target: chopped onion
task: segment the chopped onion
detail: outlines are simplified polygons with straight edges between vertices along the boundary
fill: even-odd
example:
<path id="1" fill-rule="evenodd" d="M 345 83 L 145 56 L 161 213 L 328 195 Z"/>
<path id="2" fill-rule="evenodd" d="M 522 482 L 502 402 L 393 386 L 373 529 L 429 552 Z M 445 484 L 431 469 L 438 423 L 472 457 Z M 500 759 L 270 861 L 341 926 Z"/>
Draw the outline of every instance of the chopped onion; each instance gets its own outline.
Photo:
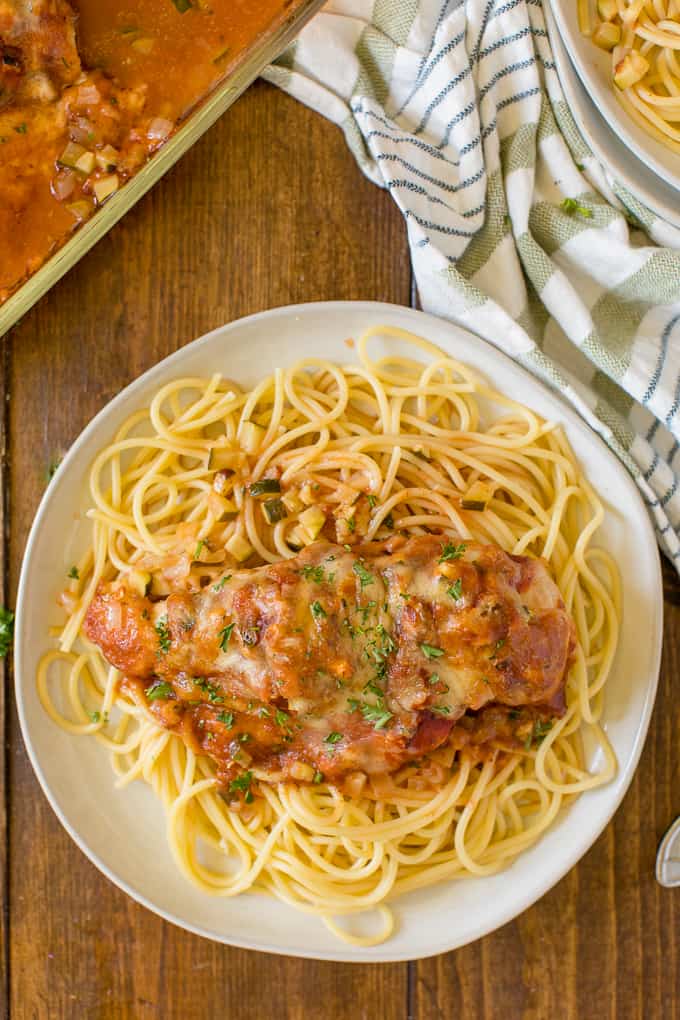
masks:
<path id="1" fill-rule="evenodd" d="M 147 132 L 148 138 L 154 140 L 163 140 L 167 139 L 173 130 L 173 126 L 172 122 L 164 118 L 154 118 L 149 125 Z"/>
<path id="2" fill-rule="evenodd" d="M 81 85 L 78 90 L 78 102 L 83 105 L 90 104 L 96 104 L 100 102 L 101 96 L 97 87 L 93 84 L 88 84 L 86 85 Z"/>
<path id="3" fill-rule="evenodd" d="M 95 135 L 94 126 L 84 118 L 79 118 L 77 122 L 73 124 L 69 127 L 69 134 L 71 139 L 75 142 L 85 146 L 89 144 L 91 145 L 95 139 Z"/>
<path id="4" fill-rule="evenodd" d="M 71 195 L 75 186 L 75 178 L 73 172 L 68 170 L 58 172 L 52 180 L 51 185 L 51 189 L 54 196 L 58 201 L 63 201 Z"/>

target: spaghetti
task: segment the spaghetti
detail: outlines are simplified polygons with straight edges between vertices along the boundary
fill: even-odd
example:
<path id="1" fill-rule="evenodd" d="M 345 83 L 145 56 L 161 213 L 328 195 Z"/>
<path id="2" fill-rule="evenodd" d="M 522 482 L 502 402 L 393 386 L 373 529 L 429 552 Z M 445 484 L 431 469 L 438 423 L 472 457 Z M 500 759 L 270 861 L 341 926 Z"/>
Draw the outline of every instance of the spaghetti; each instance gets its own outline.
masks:
<path id="1" fill-rule="evenodd" d="M 90 469 L 91 539 L 61 599 L 68 614 L 56 647 L 41 660 L 37 681 L 42 704 L 54 721 L 72 734 L 91 735 L 110 753 L 119 788 L 139 779 L 149 784 L 165 808 L 169 844 L 180 871 L 205 893 L 229 897 L 248 890 L 263 891 L 322 919 L 340 938 L 365 946 L 389 938 L 395 921 L 386 901 L 404 892 L 463 875 L 492 875 L 533 844 L 574 797 L 613 778 L 617 762 L 600 724 L 605 685 L 617 647 L 620 592 L 615 564 L 592 540 L 605 515 L 601 503 L 580 470 L 561 428 L 490 388 L 475 373 L 422 339 L 395 328 L 381 327 L 368 330 L 357 342 L 358 362 L 341 367 L 318 358 L 278 370 L 248 392 L 221 377 L 179 379 L 161 388 L 148 407 L 129 417 Z M 199 550 L 239 549 L 254 562 L 271 563 L 297 554 L 305 504 L 270 524 L 249 492 L 274 467 L 303 490 L 323 493 L 323 505 L 344 505 L 352 488 L 370 492 L 372 509 L 361 538 L 370 541 L 394 534 L 419 535 L 430 529 L 464 540 L 494 543 L 510 553 L 545 557 L 576 625 L 577 645 L 567 683 L 567 709 L 538 743 L 513 752 L 496 750 L 482 760 L 445 745 L 388 776 L 377 775 L 352 793 L 325 782 L 260 784 L 261 794 L 249 803 L 228 804 L 221 798 L 214 763 L 162 726 L 82 633 L 83 619 L 100 583 L 147 570 L 161 593 L 169 580 L 199 588 L 222 574 L 229 561 L 220 551 L 198 560 Z M 377 909 L 381 931 L 371 936 L 353 934 L 340 924 L 342 916 Z M 400 345 L 391 355 L 373 360 L 368 345 L 378 335 Z M 488 493 L 483 508 L 467 509 L 462 495 L 483 485 Z M 596 746 L 601 752 L 601 769 L 592 775 L 584 762 Z"/>
<path id="2" fill-rule="evenodd" d="M 612 74 L 615 95 L 632 119 L 645 131 L 666 147 L 680 154 L 680 0 L 598 0 L 599 23 L 593 31 L 588 0 L 578 0 L 579 27 L 585 35 L 591 36 L 596 45 L 612 53 Z"/>

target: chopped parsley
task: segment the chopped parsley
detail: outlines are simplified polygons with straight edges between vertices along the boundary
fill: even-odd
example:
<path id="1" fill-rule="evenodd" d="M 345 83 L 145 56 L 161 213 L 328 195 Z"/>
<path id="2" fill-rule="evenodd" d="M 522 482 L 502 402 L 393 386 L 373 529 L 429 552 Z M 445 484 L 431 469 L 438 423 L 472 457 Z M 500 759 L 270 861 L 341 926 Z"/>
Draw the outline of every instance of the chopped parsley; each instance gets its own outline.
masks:
<path id="1" fill-rule="evenodd" d="M 14 127 L 15 132 L 22 134 L 27 134 L 27 125 L 25 121 Z"/>
<path id="2" fill-rule="evenodd" d="M 74 564 L 69 570 L 67 575 L 69 578 L 79 580 L 80 576 L 77 568 Z"/>
<path id="3" fill-rule="evenodd" d="M 384 727 L 389 721 L 393 717 L 393 713 L 386 709 L 382 697 L 374 706 L 365 704 L 361 708 L 362 716 L 369 722 L 373 723 L 374 729 L 378 730 Z"/>
<path id="4" fill-rule="evenodd" d="M 159 653 L 167 654 L 171 645 L 171 638 L 168 626 L 167 616 L 164 616 L 159 619 L 155 625 L 155 629 L 159 640 Z"/>
<path id="5" fill-rule="evenodd" d="M 324 743 L 332 746 L 336 744 L 343 739 L 343 734 L 336 731 L 331 731 L 323 740 Z"/>
<path id="6" fill-rule="evenodd" d="M 447 588 L 447 594 L 456 601 L 462 598 L 462 579 L 458 578 L 451 586 Z"/>
<path id="7" fill-rule="evenodd" d="M 229 729 L 233 726 L 235 718 L 234 713 L 229 711 L 221 711 L 217 716 L 217 720 L 225 725 Z"/>
<path id="8" fill-rule="evenodd" d="M 310 610 L 315 620 L 327 617 L 327 613 L 319 601 L 316 600 L 310 604 Z"/>
<path id="9" fill-rule="evenodd" d="M 593 214 L 591 210 L 586 207 L 573 198 L 567 197 L 562 202 L 560 206 L 563 211 L 568 215 L 572 216 L 577 214 L 586 218 L 592 218 Z"/>
<path id="10" fill-rule="evenodd" d="M 219 643 L 221 650 L 226 652 L 228 644 L 235 626 L 235 623 L 232 622 L 219 631 Z"/>
<path id="11" fill-rule="evenodd" d="M 353 565 L 353 571 L 358 578 L 362 589 L 368 585 L 373 584 L 375 579 L 373 576 L 363 565 L 360 561 L 356 561 Z"/>
<path id="12" fill-rule="evenodd" d="M 145 692 L 148 700 L 151 701 L 163 699 L 167 699 L 174 695 L 173 687 L 169 683 L 158 681 L 152 684 Z"/>
<path id="13" fill-rule="evenodd" d="M 377 498 L 375 495 L 369 494 L 367 497 L 369 505 L 372 508 L 370 509 L 374 508 L 377 504 Z"/>
<path id="14" fill-rule="evenodd" d="M 278 726 L 285 728 L 289 727 L 290 721 L 290 716 L 284 711 L 278 708 L 275 713 L 275 721 Z"/>
<path id="15" fill-rule="evenodd" d="M 552 728 L 553 723 L 550 720 L 544 721 L 537 719 L 534 723 L 533 729 L 528 735 L 524 743 L 525 750 L 529 750 L 534 742 L 540 743 Z"/>
<path id="16" fill-rule="evenodd" d="M 199 677 L 201 678 L 194 678 L 194 684 L 205 693 L 207 694 L 210 702 L 217 704 L 223 703 L 224 699 L 220 693 L 220 689 L 211 683 L 205 678 Z"/>
<path id="17" fill-rule="evenodd" d="M 268 708 L 266 706 L 262 706 L 258 711 L 258 715 L 262 718 L 266 718 L 270 717 L 270 713 Z"/>
<path id="18" fill-rule="evenodd" d="M 428 683 L 432 685 L 439 683 L 440 679 L 439 675 L 435 673 L 432 673 L 428 679 Z"/>
<path id="19" fill-rule="evenodd" d="M 101 719 L 101 715 L 99 711 L 94 711 L 90 713 L 90 717 L 93 723 L 98 724 Z"/>
<path id="20" fill-rule="evenodd" d="M 218 592 L 224 587 L 225 583 L 231 579 L 232 575 L 225 575 L 220 581 L 213 585 L 213 591 Z"/>
<path id="21" fill-rule="evenodd" d="M 421 652 L 429 659 L 434 659 L 444 655 L 444 651 L 440 648 L 424 643 L 420 645 Z"/>
<path id="22" fill-rule="evenodd" d="M 246 803 L 252 803 L 254 798 L 250 788 L 253 776 L 252 771 L 247 771 L 230 782 L 229 787 L 229 792 L 233 793 L 244 792 L 244 799 Z"/>
<path id="23" fill-rule="evenodd" d="M 205 540 L 199 540 L 196 547 L 194 554 L 194 560 L 198 560 L 198 559 L 205 544 Z"/>
<path id="24" fill-rule="evenodd" d="M 392 529 L 394 528 L 394 519 L 391 512 L 386 515 L 383 521 L 383 523 L 387 528 Z"/>
<path id="25" fill-rule="evenodd" d="M 322 783 L 324 778 L 323 773 L 317 770 L 314 774 L 313 779 L 313 784 L 318 784 Z"/>
<path id="26" fill-rule="evenodd" d="M 306 565 L 298 572 L 307 580 L 311 580 L 317 583 L 323 583 L 325 576 L 323 567 L 320 565 Z"/>
<path id="27" fill-rule="evenodd" d="M 436 713 L 446 715 L 450 714 L 451 710 L 449 706 L 445 705 L 431 705 L 431 710 Z"/>
<path id="28" fill-rule="evenodd" d="M 457 544 L 446 542 L 442 548 L 442 552 L 438 562 L 440 563 L 455 560 L 460 558 L 466 550 L 466 545 L 463 543 Z"/>

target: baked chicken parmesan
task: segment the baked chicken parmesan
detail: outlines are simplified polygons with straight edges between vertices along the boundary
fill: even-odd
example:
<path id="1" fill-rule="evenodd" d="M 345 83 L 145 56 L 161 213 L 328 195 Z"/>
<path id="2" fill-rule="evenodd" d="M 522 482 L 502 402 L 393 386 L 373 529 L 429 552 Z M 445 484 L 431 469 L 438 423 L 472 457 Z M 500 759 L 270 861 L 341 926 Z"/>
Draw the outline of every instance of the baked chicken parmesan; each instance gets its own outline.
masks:
<path id="1" fill-rule="evenodd" d="M 386 775 L 446 744 L 482 757 L 491 750 L 531 746 L 565 710 L 565 681 L 575 643 L 575 629 L 545 560 L 509 555 L 496 546 L 428 534 L 353 547 L 316 542 L 293 559 L 227 574 L 199 591 L 177 591 L 155 602 L 123 581 L 100 585 L 85 617 L 84 632 L 121 673 L 124 692 L 147 704 L 159 724 L 180 734 L 190 748 L 214 759 L 220 781 L 236 797 L 252 798 L 257 781 L 356 783 L 357 777 Z"/>

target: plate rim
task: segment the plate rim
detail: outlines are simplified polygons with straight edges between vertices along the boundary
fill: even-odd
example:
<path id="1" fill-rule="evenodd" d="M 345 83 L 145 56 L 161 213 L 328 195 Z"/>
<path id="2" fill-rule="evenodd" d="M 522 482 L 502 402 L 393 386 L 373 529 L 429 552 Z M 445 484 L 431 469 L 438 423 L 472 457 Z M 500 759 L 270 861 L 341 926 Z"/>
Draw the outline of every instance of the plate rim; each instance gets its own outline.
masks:
<path id="1" fill-rule="evenodd" d="M 586 36 L 575 36 L 568 18 L 564 11 L 564 0 L 549 0 L 550 8 L 555 20 L 561 38 L 576 72 L 591 100 L 605 120 L 609 119 L 614 124 L 623 144 L 658 177 L 680 194 L 680 171 L 674 172 L 672 168 L 665 166 L 643 142 L 638 140 L 630 128 L 629 121 L 622 106 L 617 102 L 614 96 L 610 97 L 600 82 L 598 75 L 590 69 L 584 50 L 584 44 L 588 42 Z M 656 141 L 639 127 L 641 134 L 651 142 Z M 662 149 L 661 143 L 655 142 Z"/>
<path id="2" fill-rule="evenodd" d="M 618 138 L 591 97 L 580 77 L 560 32 L 552 5 L 547 3 L 544 11 L 558 79 L 573 118 L 584 139 L 601 165 L 612 174 L 614 178 L 626 187 L 636 199 L 649 208 L 653 214 L 676 229 L 680 229 L 680 210 L 668 203 L 678 200 L 675 188 L 655 172 Z M 674 194 L 658 199 L 654 185 L 667 189 Z M 611 142 L 617 143 L 621 150 L 612 156 Z M 651 181 L 640 180 L 635 176 L 640 173 L 651 176 Z M 625 157 L 631 161 L 630 167 L 622 162 Z M 588 116 L 596 118 L 595 123 L 589 123 Z"/>
<path id="3" fill-rule="evenodd" d="M 138 903 L 179 928 L 221 944 L 279 955 L 336 962 L 387 963 L 429 958 L 469 944 L 493 932 L 520 915 L 553 888 L 588 852 L 614 816 L 631 784 L 647 737 L 658 686 L 662 648 L 663 620 L 663 595 L 661 567 L 654 531 L 646 509 L 642 517 L 651 548 L 655 550 L 654 588 L 656 593 L 653 615 L 651 673 L 630 754 L 617 775 L 620 787 L 613 801 L 607 806 L 602 820 L 586 843 L 568 853 L 567 862 L 521 896 L 519 909 L 511 906 L 490 921 L 479 924 L 471 937 L 450 938 L 415 952 L 390 950 L 390 941 L 367 948 L 338 943 L 337 951 L 291 948 L 266 941 L 256 945 L 251 939 L 224 935 L 182 918 L 155 903 L 112 870 L 89 845 L 67 818 L 44 773 L 32 740 L 23 698 L 24 620 L 28 581 L 34 549 L 59 481 L 62 465 L 67 468 L 103 421 L 132 395 L 150 385 L 155 374 L 162 374 L 182 360 L 187 351 L 209 344 L 219 335 L 225 336 L 257 321 L 275 320 L 279 316 L 298 316 L 320 311 L 329 314 L 365 310 L 367 315 L 379 309 L 388 324 L 390 312 L 409 318 L 427 328 L 428 323 L 447 327 L 464 334 L 467 340 L 493 351 L 493 357 L 506 362 L 549 395 L 570 424 L 589 433 L 600 446 L 600 453 L 611 461 L 630 490 L 641 503 L 641 496 L 633 478 L 602 439 L 560 395 L 494 345 L 450 320 L 394 303 L 361 301 L 313 301 L 275 307 L 234 319 L 185 344 L 135 378 L 101 408 L 74 440 L 42 496 L 33 520 L 23 555 L 15 608 L 14 691 L 22 738 L 34 773 L 51 808 L 75 844 L 103 876 Z"/>

